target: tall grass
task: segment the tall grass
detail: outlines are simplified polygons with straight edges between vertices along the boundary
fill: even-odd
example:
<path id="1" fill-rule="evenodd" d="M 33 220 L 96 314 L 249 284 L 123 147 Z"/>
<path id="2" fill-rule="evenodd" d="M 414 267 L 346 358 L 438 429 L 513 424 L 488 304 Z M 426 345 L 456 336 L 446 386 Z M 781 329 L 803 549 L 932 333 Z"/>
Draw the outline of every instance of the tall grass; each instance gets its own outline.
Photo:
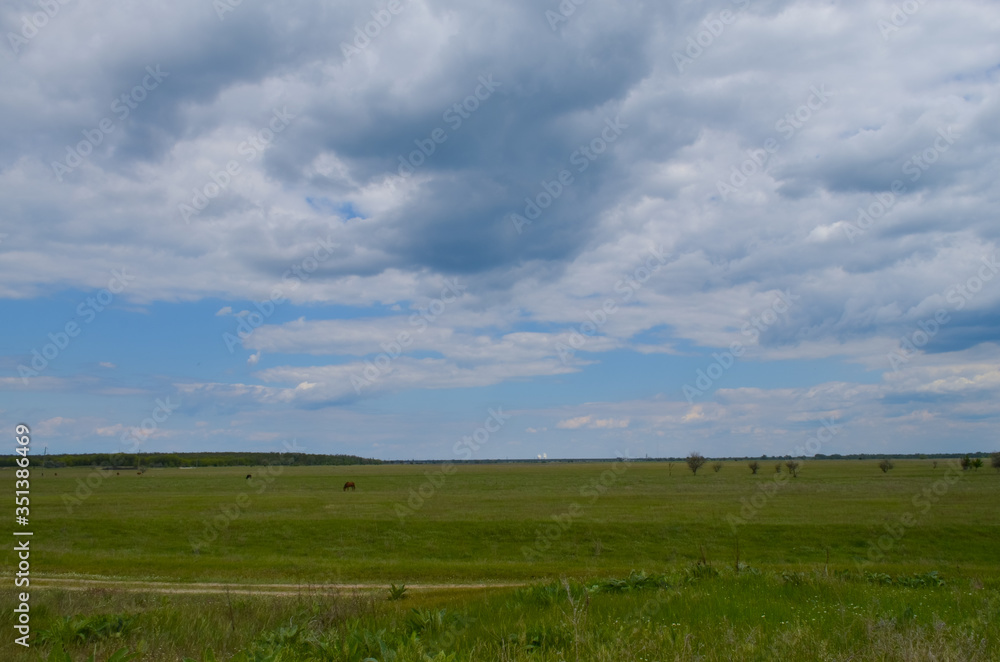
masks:
<path id="1" fill-rule="evenodd" d="M 671 471 L 668 464 L 630 463 L 614 474 L 603 464 L 463 465 L 404 519 L 394 509 L 425 481 L 423 466 L 290 467 L 196 551 L 188 540 L 248 488 L 240 469 L 150 470 L 146 475 L 111 477 L 69 513 L 61 497 L 74 491 L 87 471 L 70 468 L 32 482 L 32 649 L 5 644 L 0 660 L 172 660 L 378 660 L 535 660 L 979 660 L 1000 659 L 1000 569 L 998 562 L 1000 476 L 993 472 L 966 472 L 942 493 L 925 496 L 947 470 L 929 461 L 902 460 L 886 475 L 871 461 L 809 461 L 776 492 L 771 468 L 755 476 L 740 465 L 716 472 Z M 45 587 L 44 578 L 92 576 L 142 580 L 304 583 L 378 582 L 378 591 L 337 592 L 303 589 L 295 596 L 128 593 L 109 589 L 73 591 Z M 535 581 L 523 590 L 414 590 L 422 582 L 491 581 Z M 0 628 L 13 633 L 13 595 L 0 596 Z M 0 552 L 4 568 L 16 567 L 15 553 L 9 547 Z M 864 563 L 878 540 L 888 542 L 873 563 Z M 0 472 L 0 487 L 11 489 L 12 472 Z M 358 492 L 341 492 L 345 478 L 357 482 Z M 733 531 L 729 514 L 746 521 Z M 657 573 L 629 572 L 639 566 Z"/>
<path id="2" fill-rule="evenodd" d="M 1000 578 L 950 579 L 941 575 L 884 577 L 841 569 L 780 573 L 722 568 L 707 573 L 699 563 L 660 574 L 632 573 L 627 576 L 586 581 L 561 580 L 490 592 L 414 593 L 401 601 L 389 601 L 386 590 L 347 593 L 307 592 L 295 597 L 245 596 L 140 595 L 115 591 L 47 591 L 36 595 L 34 621 L 38 634 L 34 648 L 16 659 L 62 661 L 63 648 L 72 658 L 104 660 L 123 649 L 143 660 L 326 661 L 529 660 L 777 660 L 994 660 L 1000 658 Z M 8 615 L 14 605 L 7 599 L 1 609 Z"/>

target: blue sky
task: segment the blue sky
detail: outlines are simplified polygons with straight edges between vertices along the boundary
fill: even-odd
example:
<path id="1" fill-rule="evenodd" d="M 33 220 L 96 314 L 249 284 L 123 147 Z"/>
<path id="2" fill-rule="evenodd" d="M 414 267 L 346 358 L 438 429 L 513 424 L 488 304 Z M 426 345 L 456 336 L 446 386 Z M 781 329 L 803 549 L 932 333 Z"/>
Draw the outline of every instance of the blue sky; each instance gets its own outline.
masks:
<path id="1" fill-rule="evenodd" d="M 40 22 L 34 2 L 9 2 L 1 11 L 3 112 L 12 130 L 0 150 L 0 426 L 28 423 L 47 452 L 278 450 L 293 439 L 308 452 L 356 454 L 387 459 L 453 459 L 463 438 L 475 439 L 474 458 L 796 454 L 997 451 L 994 431 L 1000 419 L 998 209 L 1000 8 L 985 2 L 899 5 L 891 2 L 774 2 L 585 3 L 563 17 L 556 3 L 407 1 L 388 12 L 385 3 L 153 3 L 117 8 L 79 0 Z"/>

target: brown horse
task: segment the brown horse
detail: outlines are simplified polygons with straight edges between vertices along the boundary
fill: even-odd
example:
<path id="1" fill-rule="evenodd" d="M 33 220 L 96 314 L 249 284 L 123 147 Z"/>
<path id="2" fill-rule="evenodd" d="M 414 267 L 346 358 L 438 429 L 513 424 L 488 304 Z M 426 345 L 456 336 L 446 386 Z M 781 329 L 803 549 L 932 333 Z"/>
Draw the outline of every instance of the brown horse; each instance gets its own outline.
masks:
<path id="1" fill-rule="evenodd" d="M 354 482 L 349 481 L 344 484 L 343 491 L 352 490 L 353 492 L 356 488 L 356 487 Z"/>

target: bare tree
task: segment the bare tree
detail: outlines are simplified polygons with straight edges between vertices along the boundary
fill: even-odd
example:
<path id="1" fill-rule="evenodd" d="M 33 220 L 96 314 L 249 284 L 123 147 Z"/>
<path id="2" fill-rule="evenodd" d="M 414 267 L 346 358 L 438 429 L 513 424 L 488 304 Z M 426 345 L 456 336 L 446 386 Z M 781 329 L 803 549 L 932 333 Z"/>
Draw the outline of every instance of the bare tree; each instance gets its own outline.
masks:
<path id="1" fill-rule="evenodd" d="M 755 475 L 757 474 L 760 467 L 760 465 L 757 461 L 753 461 L 748 464 L 748 466 L 753 474 Z"/>
<path id="2" fill-rule="evenodd" d="M 793 477 L 797 477 L 797 471 L 799 467 L 799 462 L 792 460 L 790 460 L 785 463 L 785 465 Z"/>
<path id="3" fill-rule="evenodd" d="M 712 468 L 714 472 L 718 473 L 723 467 L 723 463 L 718 461 L 714 463 L 713 462 Z"/>
<path id="4" fill-rule="evenodd" d="M 894 468 L 893 463 L 887 458 L 886 458 L 879 462 L 878 467 L 885 473 Z"/>
<path id="5" fill-rule="evenodd" d="M 699 453 L 693 451 L 686 460 L 688 466 L 692 473 L 696 475 L 697 471 L 708 461 Z"/>

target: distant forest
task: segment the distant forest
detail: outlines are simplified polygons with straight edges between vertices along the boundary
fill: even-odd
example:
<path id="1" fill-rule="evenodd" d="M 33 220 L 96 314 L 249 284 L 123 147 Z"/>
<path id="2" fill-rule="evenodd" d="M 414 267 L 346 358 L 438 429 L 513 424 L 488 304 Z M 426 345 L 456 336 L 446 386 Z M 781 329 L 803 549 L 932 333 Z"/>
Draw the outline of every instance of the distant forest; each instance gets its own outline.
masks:
<path id="1" fill-rule="evenodd" d="M 120 453 L 71 454 L 31 456 L 32 465 L 56 468 L 86 466 L 106 466 L 116 468 L 129 468 L 146 467 L 155 468 L 241 466 L 281 465 L 296 466 L 329 465 L 361 465 L 382 464 L 381 460 L 341 454 L 330 455 L 320 454 L 265 452 L 204 452 L 200 453 Z M 0 466 L 14 466 L 17 455 L 0 457 Z"/>
<path id="2" fill-rule="evenodd" d="M 443 460 L 391 460 L 377 461 L 381 464 L 433 464 L 452 463 L 461 465 L 466 464 L 493 464 L 516 463 L 535 464 L 558 463 L 602 463 L 627 460 L 633 462 L 684 462 L 687 457 L 632 457 L 626 458 L 618 457 L 596 458 L 499 459 Z M 943 459 L 967 457 L 985 459 L 991 457 L 991 452 L 978 452 L 927 453 L 851 454 L 817 454 L 813 456 L 793 456 L 798 459 L 827 460 L 865 460 L 889 458 L 894 459 Z M 707 459 L 732 461 L 755 460 L 773 460 L 794 459 L 791 455 L 759 456 L 706 456 Z"/>
<path id="3" fill-rule="evenodd" d="M 290 466 L 408 464 L 439 464 L 443 463 L 468 464 L 610 462 L 624 458 L 536 459 L 415 460 L 382 460 L 342 454 L 320 454 L 261 452 L 205 452 L 201 453 L 130 453 L 114 454 L 104 453 L 31 456 L 32 466 L 56 467 L 105 466 L 117 468 L 161 468 L 284 465 Z M 967 457 L 974 458 L 990 458 L 989 452 L 967 453 L 905 454 L 818 454 L 810 458 L 799 459 L 829 460 L 912 459 L 938 459 Z M 708 459 L 721 460 L 771 460 L 792 459 L 790 455 L 762 456 L 756 457 L 713 457 Z M 638 462 L 684 462 L 685 457 L 634 457 L 627 460 Z M 18 455 L 0 456 L 0 467 L 14 467 Z"/>

